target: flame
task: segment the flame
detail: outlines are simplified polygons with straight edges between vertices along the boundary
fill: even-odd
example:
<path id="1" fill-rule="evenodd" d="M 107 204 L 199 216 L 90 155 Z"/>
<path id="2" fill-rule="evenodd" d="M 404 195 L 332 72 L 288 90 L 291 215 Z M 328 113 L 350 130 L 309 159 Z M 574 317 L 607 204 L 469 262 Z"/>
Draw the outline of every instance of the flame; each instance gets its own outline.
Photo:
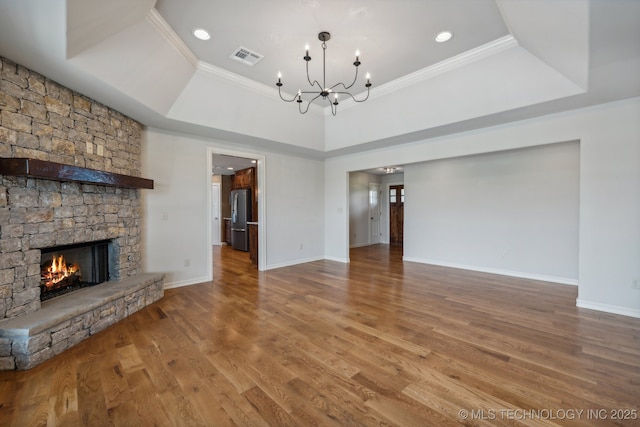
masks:
<path id="1" fill-rule="evenodd" d="M 75 264 L 67 264 L 67 263 L 62 255 L 58 256 L 54 256 L 49 267 L 42 270 L 41 278 L 46 281 L 44 286 L 51 287 L 79 271 L 79 266 Z"/>

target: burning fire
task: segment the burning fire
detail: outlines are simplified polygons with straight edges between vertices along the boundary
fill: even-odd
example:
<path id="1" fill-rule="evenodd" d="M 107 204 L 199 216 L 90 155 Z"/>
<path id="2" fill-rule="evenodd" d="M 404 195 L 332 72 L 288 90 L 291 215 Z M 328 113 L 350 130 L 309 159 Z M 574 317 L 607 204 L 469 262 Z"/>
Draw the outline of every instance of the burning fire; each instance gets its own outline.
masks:
<path id="1" fill-rule="evenodd" d="M 42 269 L 41 278 L 43 280 L 46 287 L 52 287 L 67 278 L 79 271 L 79 266 L 75 264 L 67 264 L 63 256 L 54 256 L 49 266 Z"/>

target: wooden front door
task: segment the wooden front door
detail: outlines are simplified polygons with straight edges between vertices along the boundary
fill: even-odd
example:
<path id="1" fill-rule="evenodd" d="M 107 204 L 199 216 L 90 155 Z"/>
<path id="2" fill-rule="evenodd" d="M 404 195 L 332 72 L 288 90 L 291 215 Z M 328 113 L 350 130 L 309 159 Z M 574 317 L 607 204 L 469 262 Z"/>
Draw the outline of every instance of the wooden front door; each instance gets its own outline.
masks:
<path id="1" fill-rule="evenodd" d="M 390 221 L 390 244 L 403 244 L 403 230 L 404 208 L 404 185 L 391 185 L 389 188 Z"/>

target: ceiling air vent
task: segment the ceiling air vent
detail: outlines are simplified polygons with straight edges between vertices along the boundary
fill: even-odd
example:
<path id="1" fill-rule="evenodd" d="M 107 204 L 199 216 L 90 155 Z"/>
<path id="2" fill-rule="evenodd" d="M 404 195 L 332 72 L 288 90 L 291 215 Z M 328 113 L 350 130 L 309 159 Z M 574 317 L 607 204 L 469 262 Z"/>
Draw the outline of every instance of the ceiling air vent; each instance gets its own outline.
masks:
<path id="1" fill-rule="evenodd" d="M 244 47 L 240 46 L 231 54 L 230 58 L 249 66 L 253 66 L 263 58 L 264 56 L 258 53 L 252 51 Z"/>

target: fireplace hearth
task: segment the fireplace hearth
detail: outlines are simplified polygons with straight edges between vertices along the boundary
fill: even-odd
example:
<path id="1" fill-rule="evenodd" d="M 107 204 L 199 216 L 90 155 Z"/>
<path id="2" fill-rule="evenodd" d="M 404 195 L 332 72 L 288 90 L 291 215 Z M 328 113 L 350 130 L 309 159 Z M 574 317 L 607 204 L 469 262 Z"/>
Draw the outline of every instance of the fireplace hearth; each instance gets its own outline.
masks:
<path id="1" fill-rule="evenodd" d="M 109 280 L 109 255 L 110 239 L 94 242 L 90 242 L 42 249 L 41 260 L 40 300 L 44 301 L 85 287 L 98 285 Z"/>

